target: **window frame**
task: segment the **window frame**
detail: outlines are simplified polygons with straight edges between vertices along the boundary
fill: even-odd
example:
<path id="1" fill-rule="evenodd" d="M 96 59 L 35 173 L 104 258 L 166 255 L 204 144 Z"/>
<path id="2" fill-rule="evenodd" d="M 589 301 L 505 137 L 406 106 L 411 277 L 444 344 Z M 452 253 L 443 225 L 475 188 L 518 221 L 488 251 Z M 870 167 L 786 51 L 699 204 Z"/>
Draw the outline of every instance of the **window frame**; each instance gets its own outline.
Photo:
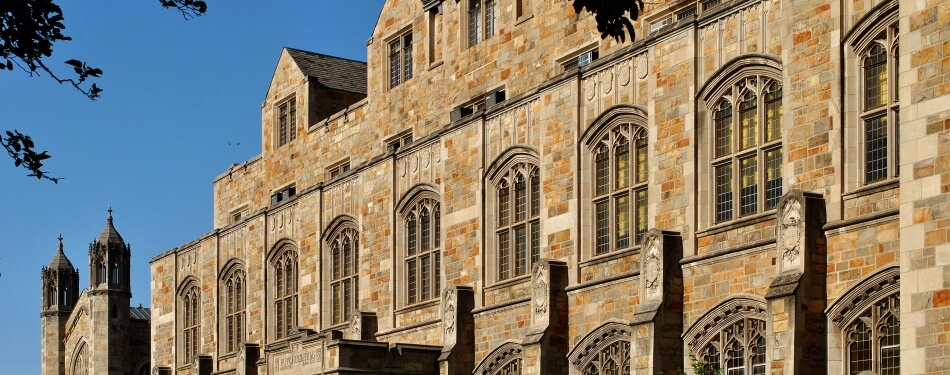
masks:
<path id="1" fill-rule="evenodd" d="M 275 130 L 277 148 L 282 147 L 296 140 L 298 131 L 297 126 L 297 116 L 296 99 L 293 94 L 289 97 L 274 105 L 275 111 Z"/>
<path id="2" fill-rule="evenodd" d="M 522 162 L 512 166 L 499 176 L 492 186 L 496 196 L 494 212 L 493 240 L 495 244 L 495 280 L 500 282 L 529 276 L 533 265 L 540 260 L 540 211 L 541 207 L 540 168 L 536 165 Z M 523 209 L 519 209 L 519 191 L 518 184 L 523 184 Z M 521 242 L 523 254 L 519 250 L 519 230 L 523 238 Z M 502 202 L 502 192 L 508 198 Z M 519 266 L 519 259 L 524 263 Z"/>
<path id="3" fill-rule="evenodd" d="M 522 146 L 514 146 L 505 151 L 486 169 L 485 180 L 485 216 L 483 220 L 485 226 L 486 270 L 483 275 L 486 284 L 490 286 L 498 284 L 503 285 L 513 282 L 522 282 L 530 279 L 530 273 L 535 261 L 541 258 L 547 241 L 541 223 L 546 211 L 544 193 L 541 187 L 544 180 L 543 170 L 541 170 L 538 156 L 534 149 Z M 509 183 L 508 190 L 513 193 L 513 173 L 519 173 L 525 176 L 526 196 L 525 218 L 516 222 L 510 221 L 506 224 L 500 226 L 499 206 L 500 202 L 499 189 L 503 183 Z M 499 243 L 499 233 L 503 231 L 512 231 L 522 225 L 525 229 L 525 274 L 513 275 L 515 263 L 510 263 L 505 267 L 509 270 L 507 278 L 501 278 L 501 243 Z M 537 169 L 537 193 L 533 199 L 530 189 L 530 172 Z M 514 198 L 505 206 L 513 209 L 508 211 L 509 219 L 514 219 Z M 536 212 L 532 212 L 532 202 L 537 202 Z M 535 256 L 532 260 L 532 247 L 536 247 Z M 531 223 L 535 225 L 533 231 Z"/>
<path id="4" fill-rule="evenodd" d="M 859 79 L 857 86 L 858 96 L 857 111 L 858 115 L 859 155 L 860 175 L 859 180 L 862 186 L 870 185 L 894 180 L 899 177 L 899 90 L 898 86 L 899 72 L 899 43 L 898 36 L 899 32 L 897 23 L 892 23 L 887 26 L 863 46 L 855 49 L 857 57 L 856 66 Z M 884 127 L 885 135 L 883 139 L 884 155 L 885 159 L 882 176 L 872 179 L 870 177 L 869 142 L 868 136 L 870 123 L 877 119 L 885 119 Z M 885 93 L 880 104 L 870 108 L 868 106 L 868 62 L 872 58 L 871 54 L 875 47 L 881 47 L 884 57 L 880 64 L 884 67 L 885 78 L 883 84 Z"/>
<path id="5" fill-rule="evenodd" d="M 402 272 L 402 305 L 408 307 L 438 300 L 441 290 L 441 252 L 442 246 L 441 231 L 441 204 L 432 194 L 425 194 L 416 197 L 402 207 L 402 229 L 400 237 L 402 242 L 401 256 Z M 422 222 L 422 212 L 427 212 L 430 218 L 428 224 Z M 422 231 L 426 226 L 429 231 L 429 236 L 427 241 Z M 427 281 L 425 278 L 425 269 L 429 269 Z M 424 293 L 426 287 L 429 293 Z M 424 242 L 428 242 L 428 248 Z"/>
<path id="6" fill-rule="evenodd" d="M 199 353 L 201 333 L 201 295 L 199 285 L 193 280 L 187 280 L 183 285 L 178 294 L 179 317 L 181 323 L 178 344 L 180 350 L 179 358 L 184 364 L 189 365 L 194 362 Z"/>
<path id="7" fill-rule="evenodd" d="M 389 38 L 386 43 L 387 49 L 387 61 L 389 69 L 389 89 L 392 89 L 410 80 L 414 75 L 413 40 L 413 33 L 410 27 L 395 34 Z"/>
<path id="8" fill-rule="evenodd" d="M 649 221 L 649 143 L 645 128 L 625 122 L 613 126 L 588 146 L 591 153 L 593 189 L 591 195 L 593 238 L 592 248 L 594 257 L 631 249 L 639 246 L 648 229 Z M 621 215 L 619 202 L 621 198 L 627 198 L 627 229 L 626 244 L 622 244 L 622 236 L 618 234 L 620 230 Z M 620 147 L 626 146 L 626 170 L 628 182 L 621 187 L 618 176 L 621 172 L 620 157 Z M 601 185 L 600 166 L 600 155 L 606 155 L 605 184 L 603 193 L 599 190 Z M 601 228 L 600 205 L 607 207 L 606 227 Z M 600 244 L 602 234 L 606 236 L 606 243 Z M 642 151 L 643 165 L 639 160 Z"/>
<path id="9" fill-rule="evenodd" d="M 242 265 L 236 261 L 226 267 L 220 280 L 220 290 L 219 295 L 221 299 L 219 306 L 221 310 L 220 315 L 224 318 L 224 322 L 220 324 L 221 334 L 221 353 L 227 354 L 236 353 L 246 338 L 247 325 L 246 316 L 247 290 L 246 273 Z"/>
<path id="10" fill-rule="evenodd" d="M 326 309 L 327 323 L 332 327 L 346 324 L 350 319 L 353 312 L 358 311 L 359 292 L 360 242 L 360 234 L 355 223 L 348 220 L 333 226 L 336 228 L 331 231 L 324 244 L 327 256 L 326 267 L 326 295 L 330 297 Z M 345 240 L 350 240 L 350 252 L 349 266 L 347 270 Z M 348 294 L 346 289 L 347 285 L 351 286 Z"/>
<path id="11" fill-rule="evenodd" d="M 781 81 L 769 75 L 761 74 L 749 74 L 730 84 L 718 95 L 708 102 L 710 115 L 709 127 L 710 143 L 709 152 L 711 204 L 711 222 L 717 225 L 774 210 L 785 188 L 784 167 L 785 158 L 782 117 L 783 95 L 769 99 L 768 94 L 783 92 Z M 769 132 L 769 104 L 778 103 L 778 109 L 774 119 L 778 121 L 778 131 Z M 755 121 L 754 128 L 744 128 L 744 117 L 753 107 L 755 111 L 754 116 L 745 118 Z M 744 187 L 754 187 L 753 207 L 748 208 L 747 193 L 742 191 Z M 742 142 L 750 140 L 742 132 L 747 129 L 754 133 L 752 145 L 744 146 Z M 775 184 L 776 178 L 768 179 L 769 171 L 777 175 L 778 186 L 773 190 L 768 187 Z M 751 177 L 754 184 L 744 186 L 743 177 Z M 726 178 L 729 191 L 720 190 L 724 181 L 721 177 Z M 724 138 L 719 132 L 727 125 L 728 133 Z M 742 175 L 751 165 L 752 171 L 747 176 Z M 753 159 L 756 163 L 744 165 L 744 161 Z M 721 200 L 724 194 L 728 194 L 728 203 Z M 778 154 L 778 162 L 768 156 Z M 724 146 L 721 140 L 727 140 L 729 144 Z M 777 134 L 773 140 L 769 138 L 771 134 Z M 727 119 L 729 123 L 718 123 Z M 771 189 L 774 195 L 769 195 Z"/>
<path id="12" fill-rule="evenodd" d="M 269 315 L 270 338 L 275 341 L 284 339 L 296 333 L 296 329 L 299 323 L 299 259 L 298 248 L 287 240 L 278 244 L 268 263 L 269 271 L 267 289 L 270 296 L 268 305 Z M 286 271 L 292 265 L 292 273 Z"/>
<path id="13" fill-rule="evenodd" d="M 467 40 L 467 46 L 472 47 L 488 39 L 497 34 L 497 26 L 498 0 L 468 0 L 466 8 L 462 8 L 463 16 L 465 20 L 466 30 L 465 36 Z"/>

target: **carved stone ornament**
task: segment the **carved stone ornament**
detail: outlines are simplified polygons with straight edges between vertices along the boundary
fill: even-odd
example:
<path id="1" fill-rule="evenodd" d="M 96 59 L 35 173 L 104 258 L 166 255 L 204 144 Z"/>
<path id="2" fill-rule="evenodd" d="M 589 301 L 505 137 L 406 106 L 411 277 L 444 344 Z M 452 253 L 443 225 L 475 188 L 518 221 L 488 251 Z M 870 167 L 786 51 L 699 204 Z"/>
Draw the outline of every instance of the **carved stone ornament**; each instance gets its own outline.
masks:
<path id="1" fill-rule="evenodd" d="M 246 346 L 242 344 L 238 353 L 238 357 L 236 369 L 235 371 L 237 375 L 245 375 L 246 369 L 246 350 L 247 352 Z"/>
<path id="2" fill-rule="evenodd" d="M 618 75 L 618 82 L 621 86 L 626 87 L 630 82 L 631 73 L 630 71 L 632 68 L 629 59 L 621 64 L 618 69 L 619 70 Z"/>
<path id="3" fill-rule="evenodd" d="M 536 275 L 536 279 L 534 289 L 534 311 L 538 318 L 543 318 L 548 309 L 548 289 L 547 270 L 542 264 L 537 268 Z"/>
<path id="4" fill-rule="evenodd" d="M 596 81 L 593 77 L 589 77 L 589 78 L 585 80 L 584 87 L 585 98 L 589 101 L 593 99 L 596 93 L 595 88 L 596 90 Z"/>
<path id="5" fill-rule="evenodd" d="M 649 297 L 655 296 L 659 294 L 660 283 L 662 279 L 661 275 L 662 271 L 661 260 L 657 243 L 659 239 L 655 237 L 652 237 L 648 247 L 648 249 L 644 263 L 643 277 L 646 294 Z"/>
<path id="6" fill-rule="evenodd" d="M 352 314 L 351 319 L 350 329 L 353 339 L 361 339 L 361 329 L 362 315 L 358 310 Z"/>
<path id="7" fill-rule="evenodd" d="M 645 55 L 641 55 L 636 58 L 636 70 L 638 79 L 643 79 L 647 76 L 648 70 L 647 59 Z"/>
<path id="8" fill-rule="evenodd" d="M 780 241 L 780 249 L 782 252 L 782 257 L 785 262 L 790 263 L 796 262 L 801 251 L 801 240 L 804 230 L 804 223 L 801 216 L 801 203 L 797 200 L 791 200 L 785 206 L 782 212 L 781 230 L 782 234 Z"/>
<path id="9" fill-rule="evenodd" d="M 447 336 L 451 335 L 454 333 L 456 326 L 456 291 L 453 289 L 447 289 L 444 294 L 443 301 L 444 306 L 443 309 L 443 319 L 444 331 Z"/>
<path id="10" fill-rule="evenodd" d="M 160 371 L 159 366 L 155 365 L 157 366 L 153 366 L 151 373 L 153 375 L 160 375 Z"/>
<path id="11" fill-rule="evenodd" d="M 613 81 L 614 75 L 612 71 L 604 71 L 600 76 L 600 83 L 604 94 L 608 94 L 611 92 L 613 85 Z"/>

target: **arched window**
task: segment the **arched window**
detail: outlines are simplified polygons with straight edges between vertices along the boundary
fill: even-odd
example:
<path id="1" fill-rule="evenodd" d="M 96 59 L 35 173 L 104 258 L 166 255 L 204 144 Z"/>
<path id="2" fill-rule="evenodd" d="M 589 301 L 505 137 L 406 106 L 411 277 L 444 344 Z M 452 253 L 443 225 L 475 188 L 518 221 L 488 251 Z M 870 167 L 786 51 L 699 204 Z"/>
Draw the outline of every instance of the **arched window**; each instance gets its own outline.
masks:
<path id="1" fill-rule="evenodd" d="M 296 331 L 297 321 L 298 290 L 297 251 L 293 246 L 284 245 L 278 252 L 272 261 L 274 280 L 274 295 L 275 339 L 285 338 Z"/>
<path id="2" fill-rule="evenodd" d="M 766 373 L 766 359 L 765 321 L 754 318 L 743 318 L 729 325 L 724 329 L 713 334 L 705 346 L 699 350 L 701 359 L 710 369 L 719 371 L 725 374 L 750 374 L 757 375 Z"/>
<path id="3" fill-rule="evenodd" d="M 684 335 L 693 357 L 704 364 L 707 373 L 737 374 L 765 374 L 767 367 L 766 314 L 764 301 L 755 297 L 737 296 L 723 302 L 699 318 Z"/>
<path id="4" fill-rule="evenodd" d="M 568 356 L 568 361 L 584 375 L 629 375 L 631 371 L 630 359 L 631 355 L 631 328 L 629 324 L 617 322 L 607 322 L 586 335 L 571 351 Z"/>
<path id="5" fill-rule="evenodd" d="M 184 288 L 180 295 L 180 318 L 182 331 L 180 337 L 180 350 L 182 362 L 187 364 L 192 363 L 197 356 L 200 340 L 200 291 L 198 285 L 191 285 Z"/>
<path id="6" fill-rule="evenodd" d="M 856 285 L 832 304 L 828 311 L 829 318 L 836 323 L 841 332 L 840 347 L 845 373 L 856 374 L 866 371 L 884 375 L 900 374 L 900 279 L 899 267 L 895 265 L 878 271 Z"/>
<path id="7" fill-rule="evenodd" d="M 858 53 L 861 59 L 861 106 L 860 115 L 862 124 L 864 184 L 886 180 L 897 176 L 899 163 L 898 156 L 898 135 L 899 113 L 897 81 L 898 46 L 897 39 L 898 31 L 896 23 L 878 35 Z"/>
<path id="8" fill-rule="evenodd" d="M 496 181 L 497 204 L 495 216 L 497 220 L 495 227 L 495 232 L 497 255 L 497 281 L 504 280 L 519 276 L 526 275 L 534 263 L 540 259 L 540 179 L 538 166 L 526 163 L 517 163 L 503 173 Z"/>
<path id="9" fill-rule="evenodd" d="M 648 227 L 647 208 L 648 204 L 647 189 L 648 175 L 647 140 L 645 131 L 641 128 L 628 123 L 624 123 L 615 127 L 597 140 L 593 153 L 594 188 L 593 192 L 594 238 L 594 255 L 601 255 L 612 251 L 626 249 L 640 242 Z"/>
<path id="10" fill-rule="evenodd" d="M 341 229 L 330 238 L 328 245 L 331 257 L 331 278 L 330 283 L 332 312 L 331 313 L 331 324 L 340 324 L 347 320 L 356 309 L 358 297 L 358 290 L 359 238 L 358 232 L 353 227 L 346 227 Z"/>
<path id="11" fill-rule="evenodd" d="M 406 271 L 405 275 L 406 285 L 406 304 L 412 304 L 428 301 L 439 296 L 441 271 L 441 246 L 440 242 L 441 224 L 441 217 L 440 205 L 435 199 L 429 198 L 415 200 L 406 208 L 404 213 L 406 229 L 405 262 Z"/>
<path id="12" fill-rule="evenodd" d="M 73 360 L 72 369 L 70 375 L 89 375 L 89 370 L 88 355 L 85 343 L 80 343 L 80 347 L 75 356 Z"/>
<path id="13" fill-rule="evenodd" d="M 238 267 L 235 267 L 227 272 L 222 280 L 221 306 L 222 314 L 225 320 L 222 327 L 224 331 L 222 335 L 224 342 L 222 346 L 225 353 L 229 353 L 236 352 L 239 348 L 245 337 L 245 286 L 246 276 L 244 270 Z"/>
<path id="14" fill-rule="evenodd" d="M 726 89 L 712 107 L 713 151 L 712 158 L 715 222 L 722 222 L 774 208 L 782 194 L 783 187 L 782 172 L 783 159 L 782 150 L 782 89 L 779 82 L 768 77 L 757 75 L 740 80 Z"/>

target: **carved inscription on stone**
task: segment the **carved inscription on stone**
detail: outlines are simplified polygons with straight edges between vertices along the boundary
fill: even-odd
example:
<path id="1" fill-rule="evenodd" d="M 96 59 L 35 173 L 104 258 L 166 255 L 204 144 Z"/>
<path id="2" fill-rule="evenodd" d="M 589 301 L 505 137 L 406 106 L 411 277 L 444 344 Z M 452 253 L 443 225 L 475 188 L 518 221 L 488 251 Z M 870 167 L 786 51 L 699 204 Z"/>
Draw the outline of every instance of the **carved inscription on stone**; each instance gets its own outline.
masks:
<path id="1" fill-rule="evenodd" d="M 322 345 L 318 345 L 310 347 L 302 347 L 300 344 L 291 346 L 288 351 L 279 353 L 272 354 L 268 360 L 270 370 L 268 373 L 273 375 L 284 374 L 318 373 L 322 368 Z"/>

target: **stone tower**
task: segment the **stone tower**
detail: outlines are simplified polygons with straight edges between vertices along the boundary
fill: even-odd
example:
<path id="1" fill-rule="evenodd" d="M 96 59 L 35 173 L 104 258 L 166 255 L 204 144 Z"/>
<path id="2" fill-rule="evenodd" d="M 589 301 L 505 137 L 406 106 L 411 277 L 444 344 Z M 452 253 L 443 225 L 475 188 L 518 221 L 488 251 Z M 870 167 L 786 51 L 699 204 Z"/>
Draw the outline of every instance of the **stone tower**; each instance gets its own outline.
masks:
<path id="1" fill-rule="evenodd" d="M 63 252 L 63 238 L 59 235 L 58 250 L 48 265 L 41 270 L 42 299 L 41 314 L 42 328 L 42 374 L 65 374 L 65 365 L 66 361 L 64 341 L 66 323 L 74 307 L 79 296 L 79 272 L 73 266 Z"/>
<path id="2" fill-rule="evenodd" d="M 92 350 L 90 361 L 90 374 L 125 374 L 130 367 L 129 356 L 125 352 L 131 345 L 129 306 L 131 296 L 130 279 L 130 247 L 123 240 L 113 225 L 112 208 L 108 212 L 107 222 L 104 229 L 90 246 L 89 253 L 90 281 L 89 293 L 93 333 L 89 339 Z"/>

